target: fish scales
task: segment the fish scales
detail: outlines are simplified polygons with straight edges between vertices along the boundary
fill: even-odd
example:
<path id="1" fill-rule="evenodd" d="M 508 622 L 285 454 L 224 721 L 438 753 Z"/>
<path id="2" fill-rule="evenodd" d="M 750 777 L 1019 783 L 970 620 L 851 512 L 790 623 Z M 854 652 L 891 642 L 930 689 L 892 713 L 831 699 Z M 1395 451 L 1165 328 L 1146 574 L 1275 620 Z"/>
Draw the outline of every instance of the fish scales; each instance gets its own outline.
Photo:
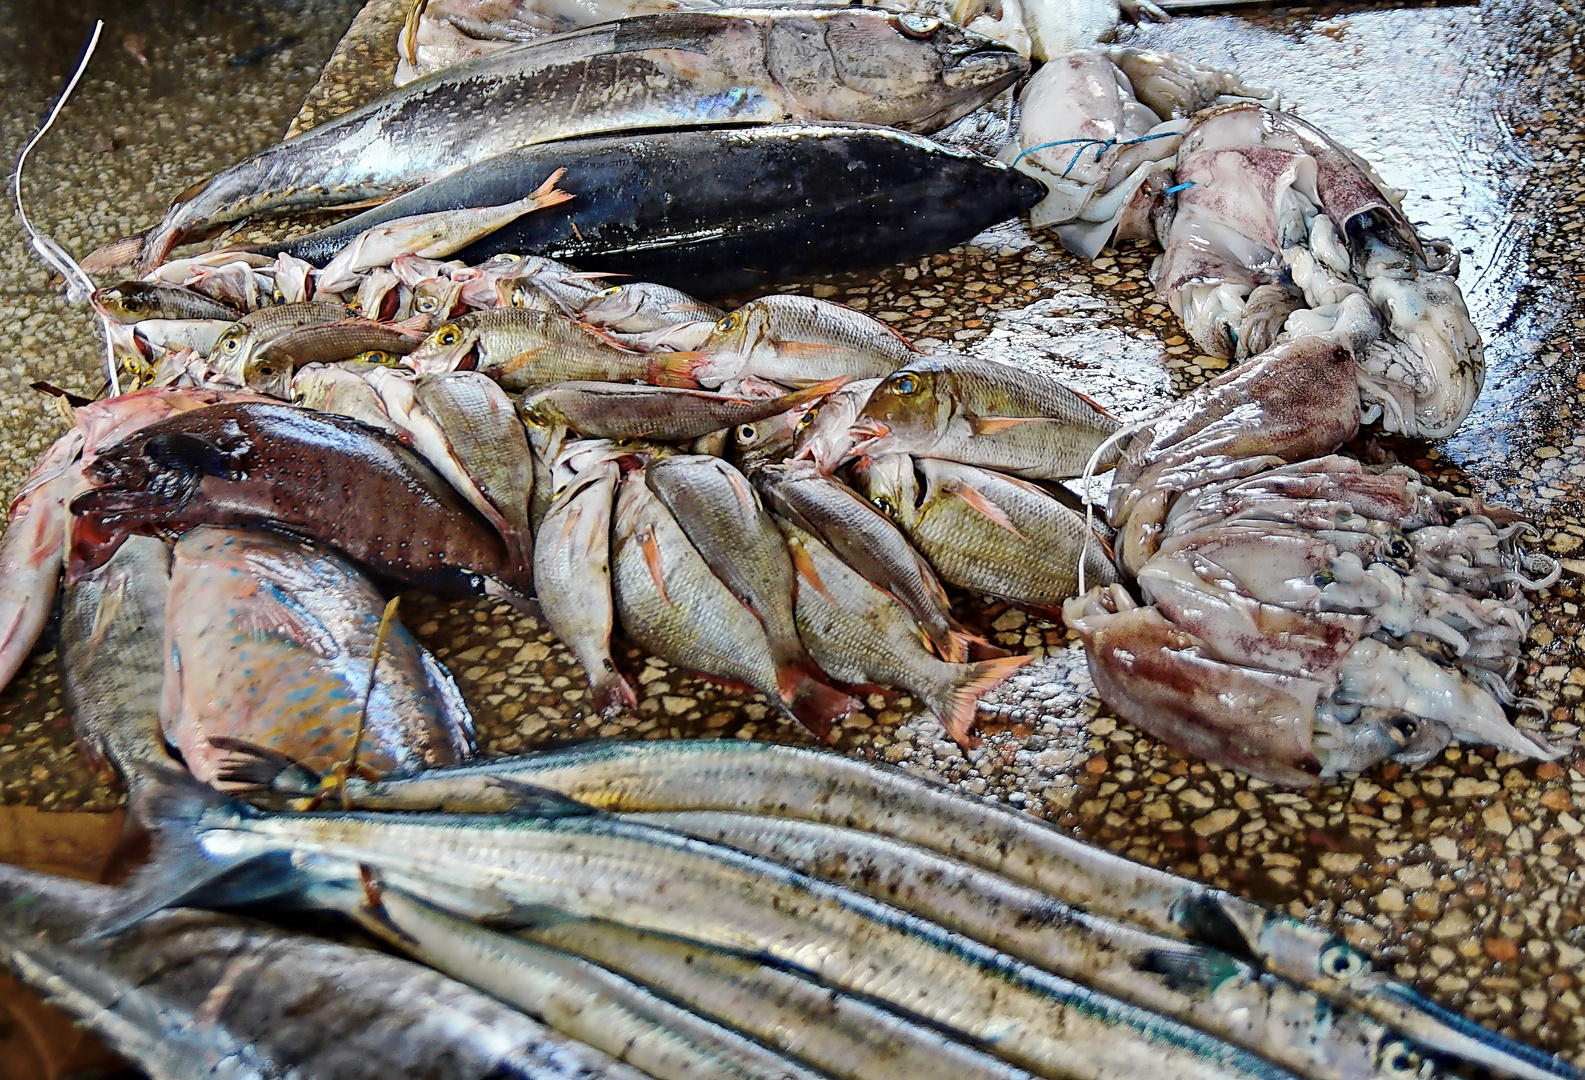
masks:
<path id="1" fill-rule="evenodd" d="M 995 950 L 846 889 L 815 881 L 764 860 L 657 829 L 599 816 L 547 819 L 326 814 L 253 817 L 222 807 L 199 818 L 194 839 L 203 848 L 226 852 L 226 861 L 298 852 L 370 867 L 397 886 L 438 904 L 461 903 L 471 914 L 548 907 L 731 948 L 762 952 L 851 991 L 877 997 L 982 1040 L 997 1057 L 1056 1080 L 1130 1080 L 1156 1069 L 1183 1080 L 1293 1080 L 1291 1074 L 1211 1037 L 1008 958 Z"/>
<path id="2" fill-rule="evenodd" d="M 388 1080 L 400 1076 L 436 1080 L 647 1080 L 642 1073 L 561 1036 L 498 1001 L 413 963 L 375 951 L 301 936 L 256 920 L 192 911 L 163 912 L 105 941 L 87 935 L 118 894 L 114 889 L 56 878 L 0 864 L 0 962 L 155 1080 L 285 1080 Z"/>
<path id="3" fill-rule="evenodd" d="M 1386 1074 L 1427 1077 L 1424 1053 L 1382 1025 L 1355 1012 L 1336 1009 L 1312 991 L 1294 987 L 1220 951 L 1196 947 L 1074 909 L 1039 892 L 967 864 L 860 830 L 746 814 L 701 811 L 628 815 L 628 819 L 673 829 L 748 851 L 817 878 L 845 885 L 945 926 L 1048 970 L 1226 1039 L 1313 1080 L 1366 1080 Z M 1382 1069 L 1391 1060 L 1395 1073 Z"/>
<path id="4" fill-rule="evenodd" d="M 270 526 L 295 531 L 323 541 L 379 572 L 456 596 L 487 591 L 499 584 L 509 590 L 528 583 L 509 559 L 504 541 L 424 462 L 393 439 L 355 421 L 287 406 L 243 402 L 217 405 L 155 423 L 101 454 L 87 470 L 92 488 L 72 501 L 72 510 L 109 534 L 205 524 Z M 107 556 L 105 549 L 83 552 L 90 561 Z"/>

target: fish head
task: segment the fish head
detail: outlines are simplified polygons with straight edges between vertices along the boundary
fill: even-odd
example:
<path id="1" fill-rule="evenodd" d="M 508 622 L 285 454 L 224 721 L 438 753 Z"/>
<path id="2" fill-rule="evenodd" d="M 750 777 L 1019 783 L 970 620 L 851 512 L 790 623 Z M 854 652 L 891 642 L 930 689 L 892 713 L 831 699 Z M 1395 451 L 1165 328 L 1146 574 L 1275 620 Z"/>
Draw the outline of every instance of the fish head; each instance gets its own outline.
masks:
<path id="1" fill-rule="evenodd" d="M 420 346 L 406 357 L 406 363 L 418 374 L 427 374 L 456 370 L 474 370 L 478 365 L 479 328 L 458 321 L 451 321 L 441 325 L 427 336 Z"/>
<path id="2" fill-rule="evenodd" d="M 72 499 L 71 512 L 101 530 L 149 524 L 181 508 L 197 491 L 205 475 L 235 480 L 245 475 L 240 461 L 252 448 L 252 442 L 233 418 L 203 431 L 184 430 L 161 422 L 108 448 L 83 469 L 89 488 Z"/>
<path id="3" fill-rule="evenodd" d="M 867 379 L 849 383 L 813 406 L 798 420 L 793 459 L 811 459 L 821 474 L 830 475 L 849 455 L 858 438 L 851 429 L 860 411 L 882 379 Z"/>
<path id="4" fill-rule="evenodd" d="M 861 459 L 854 467 L 854 476 L 865 497 L 878 509 L 892 520 L 907 523 L 917 516 L 919 495 L 918 482 L 912 457 L 901 454 L 888 454 L 878 457 Z"/>
<path id="5" fill-rule="evenodd" d="M 956 404 L 948 372 L 936 361 L 925 360 L 900 369 L 881 381 L 858 414 L 850 430 L 855 439 L 851 452 L 869 454 L 907 452 L 933 444 L 948 425 Z"/>
<path id="6" fill-rule="evenodd" d="M 748 473 L 787 456 L 794 447 L 797 425 L 805 410 L 799 408 L 755 422 L 740 424 L 731 431 L 730 456 L 742 472 Z"/>
<path id="7" fill-rule="evenodd" d="M 615 285 L 595 294 L 579 311 L 579 317 L 592 325 L 601 326 L 617 325 L 638 315 L 644 304 L 645 296 L 643 289 L 632 285 Z"/>
<path id="8" fill-rule="evenodd" d="M 1009 86 L 1028 69 L 1028 63 L 1010 48 L 941 20 L 915 13 L 895 14 L 876 9 L 850 8 L 832 12 L 799 14 L 777 20 L 771 29 L 770 68 L 778 84 L 798 98 L 810 116 L 880 124 L 921 132 L 938 130 Z"/>
<path id="9" fill-rule="evenodd" d="M 438 319 L 449 318 L 456 313 L 461 292 L 465 283 L 448 277 L 436 277 L 418 283 L 413 290 L 412 310 L 416 314 L 428 315 Z"/>
<path id="10" fill-rule="evenodd" d="M 544 461 L 556 461 L 571 425 L 565 413 L 555 402 L 555 388 L 551 388 L 529 396 L 522 397 L 518 405 L 518 414 L 524 426 L 530 446 Z"/>
<path id="11" fill-rule="evenodd" d="M 146 283 L 131 281 L 98 289 L 91 295 L 91 302 L 96 309 L 109 318 L 119 323 L 127 324 L 154 317 L 158 314 L 156 305 L 144 295 L 147 290 Z"/>
<path id="12" fill-rule="evenodd" d="M 694 369 L 693 376 L 702 386 L 717 386 L 737 378 L 746 366 L 757 348 L 761 347 L 770 329 L 769 313 L 756 301 L 731 312 L 717 321 L 698 350 L 704 357 L 703 363 Z"/>
<path id="13" fill-rule="evenodd" d="M 221 333 L 210 353 L 209 361 L 217 371 L 228 372 L 241 372 L 252 349 L 254 338 L 252 329 L 246 322 L 238 321 Z"/>
<path id="14" fill-rule="evenodd" d="M 290 357 L 280 355 L 268 349 L 263 353 L 250 357 L 242 367 L 243 384 L 249 389 L 285 400 L 290 398 L 294 368 Z"/>

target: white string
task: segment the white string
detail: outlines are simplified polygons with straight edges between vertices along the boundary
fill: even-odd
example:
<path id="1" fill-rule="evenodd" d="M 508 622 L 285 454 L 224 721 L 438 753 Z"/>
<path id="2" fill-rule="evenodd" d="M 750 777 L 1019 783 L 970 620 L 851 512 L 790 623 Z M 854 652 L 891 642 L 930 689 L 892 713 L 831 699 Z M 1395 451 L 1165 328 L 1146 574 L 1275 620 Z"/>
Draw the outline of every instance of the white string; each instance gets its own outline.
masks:
<path id="1" fill-rule="evenodd" d="M 75 260 L 54 241 L 34 227 L 27 215 L 22 194 L 22 177 L 28 155 L 50 130 L 83 76 L 98 44 L 104 25 L 103 20 L 97 20 L 78 66 L 42 125 L 23 148 L 18 157 L 13 179 L 13 189 L 18 215 L 34 252 L 66 280 L 66 296 L 70 303 L 78 304 L 88 302 L 96 288 L 94 282 Z M 113 396 L 120 393 L 114 353 L 108 334 L 104 334 L 107 375 Z M 102 324 L 108 317 L 99 312 Z"/>
<path id="2" fill-rule="evenodd" d="M 1139 421 L 1120 427 L 1098 446 L 1089 459 L 1081 476 L 1085 503 L 1085 531 L 1078 565 L 1077 592 L 1080 597 L 1087 593 L 1085 568 L 1094 536 L 1093 527 L 1094 500 L 1090 489 L 1092 480 L 1100 460 L 1109 449 L 1123 439 L 1130 437 L 1143 429 L 1149 421 Z"/>

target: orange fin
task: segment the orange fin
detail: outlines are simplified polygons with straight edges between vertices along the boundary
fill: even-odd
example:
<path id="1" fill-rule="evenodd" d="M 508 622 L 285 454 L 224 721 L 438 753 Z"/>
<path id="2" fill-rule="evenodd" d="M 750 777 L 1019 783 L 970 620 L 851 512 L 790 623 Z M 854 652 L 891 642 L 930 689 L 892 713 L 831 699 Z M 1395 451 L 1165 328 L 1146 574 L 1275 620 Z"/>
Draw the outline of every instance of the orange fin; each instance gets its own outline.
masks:
<path id="1" fill-rule="evenodd" d="M 787 545 L 796 573 L 802 575 L 817 592 L 833 604 L 837 603 L 835 598 L 824 584 L 805 547 L 798 539 L 789 538 Z"/>
<path id="2" fill-rule="evenodd" d="M 777 354 L 784 357 L 803 359 L 816 359 L 829 355 L 835 351 L 844 350 L 848 347 L 839 344 L 782 340 L 776 343 L 775 348 Z"/>
<path id="3" fill-rule="evenodd" d="M 779 412 L 786 412 L 822 399 L 853 380 L 851 375 L 842 375 L 781 396 L 776 403 L 779 407 Z"/>
<path id="4" fill-rule="evenodd" d="M 980 699 L 1022 667 L 1036 658 L 1029 655 L 1018 655 L 983 661 L 966 667 L 951 687 L 943 693 L 932 697 L 928 706 L 954 741 L 964 748 L 971 748 L 979 743 L 978 738 L 972 735 Z"/>
<path id="5" fill-rule="evenodd" d="M 1021 539 L 1026 539 L 1003 510 L 982 493 L 962 482 L 953 480 L 942 485 L 943 490 L 961 499 L 968 505 L 1000 527 L 1010 532 Z"/>
<path id="6" fill-rule="evenodd" d="M 649 572 L 662 600 L 670 606 L 674 606 L 669 598 L 663 578 L 663 559 L 657 540 L 652 529 L 646 529 L 640 541 Z"/>
<path id="7" fill-rule="evenodd" d="M 658 386 L 692 389 L 700 387 L 693 373 L 706 362 L 705 354 L 697 352 L 658 352 L 649 354 L 650 365 L 648 373 L 648 381 Z"/>
<path id="8" fill-rule="evenodd" d="M 1030 423 L 1045 423 L 1054 422 L 1048 417 L 1012 417 L 992 416 L 990 417 L 969 417 L 971 427 L 975 434 L 988 436 L 999 434 Z"/>

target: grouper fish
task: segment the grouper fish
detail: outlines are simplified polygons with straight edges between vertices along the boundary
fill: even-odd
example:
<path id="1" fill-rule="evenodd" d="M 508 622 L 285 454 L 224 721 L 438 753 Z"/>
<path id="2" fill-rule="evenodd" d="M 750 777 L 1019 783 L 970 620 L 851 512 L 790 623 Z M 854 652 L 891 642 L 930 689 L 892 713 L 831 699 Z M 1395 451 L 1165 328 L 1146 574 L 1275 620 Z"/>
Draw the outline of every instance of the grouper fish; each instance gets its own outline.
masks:
<path id="1" fill-rule="evenodd" d="M 933 131 L 965 114 L 1009 85 L 1026 69 L 1025 61 L 1003 46 L 948 24 L 864 9 L 820 12 L 754 11 L 661 14 L 601 24 L 503 50 L 416 81 L 303 135 L 276 145 L 183 192 L 144 242 L 141 262 L 145 271 L 160 263 L 176 244 L 244 217 L 383 199 L 519 146 L 578 136 L 644 129 L 828 119 Z"/>

